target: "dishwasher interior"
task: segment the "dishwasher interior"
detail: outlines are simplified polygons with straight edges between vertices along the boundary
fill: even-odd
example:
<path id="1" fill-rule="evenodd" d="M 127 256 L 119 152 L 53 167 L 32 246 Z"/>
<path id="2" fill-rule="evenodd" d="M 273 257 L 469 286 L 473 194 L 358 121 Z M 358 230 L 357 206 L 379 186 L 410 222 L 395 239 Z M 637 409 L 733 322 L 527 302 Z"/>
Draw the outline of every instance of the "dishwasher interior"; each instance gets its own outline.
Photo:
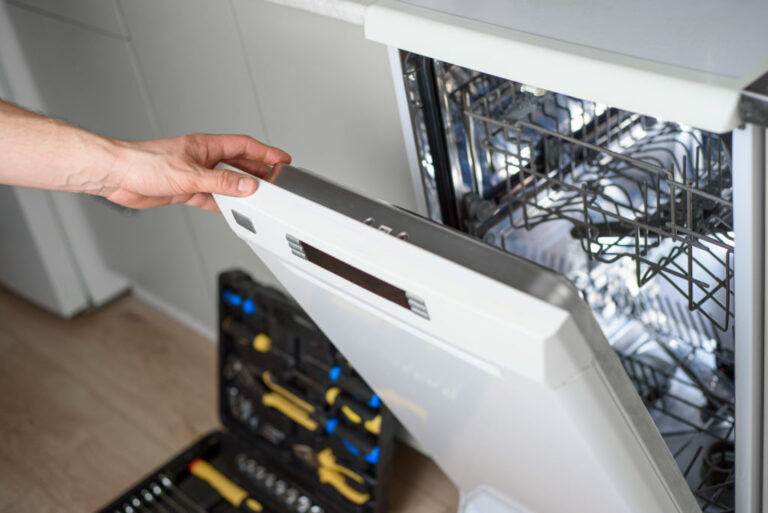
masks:
<path id="1" fill-rule="evenodd" d="M 544 90 L 401 51 L 403 71 L 422 178 L 430 217 L 563 274 L 578 287 L 619 357 L 704 512 L 734 511 L 734 247 L 731 163 L 731 134 L 711 134 L 683 125 Z"/>

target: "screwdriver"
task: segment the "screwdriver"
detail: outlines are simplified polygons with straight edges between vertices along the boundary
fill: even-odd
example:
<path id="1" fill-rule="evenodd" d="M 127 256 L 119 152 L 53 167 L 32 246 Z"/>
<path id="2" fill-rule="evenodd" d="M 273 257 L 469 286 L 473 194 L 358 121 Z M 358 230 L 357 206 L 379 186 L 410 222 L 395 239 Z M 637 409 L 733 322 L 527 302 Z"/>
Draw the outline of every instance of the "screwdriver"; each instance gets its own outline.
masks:
<path id="1" fill-rule="evenodd" d="M 338 419 L 328 418 L 318 411 L 309 403 L 283 387 L 274 384 L 269 370 L 261 373 L 263 379 L 274 387 L 274 391 L 268 392 L 264 385 L 259 382 L 252 375 L 259 373 L 251 364 L 247 370 L 238 358 L 230 358 L 224 370 L 224 375 L 234 377 L 240 387 L 249 390 L 254 394 L 260 397 L 262 404 L 277 410 L 310 432 L 316 432 L 319 428 L 323 427 L 327 433 L 339 437 L 343 445 L 351 454 L 362 457 L 369 463 L 374 464 L 378 462 L 378 447 L 363 434 L 339 424 Z"/>
<path id="2" fill-rule="evenodd" d="M 277 384 L 270 371 L 263 371 L 262 376 L 265 385 L 275 392 L 281 395 L 303 410 L 303 414 L 297 419 L 291 419 L 313 432 L 316 428 L 308 427 L 312 420 L 323 425 L 327 433 L 338 436 L 347 450 L 354 455 L 363 455 L 369 463 L 375 464 L 378 460 L 378 449 L 361 434 L 340 424 L 338 419 L 326 417 L 312 405 L 299 397 L 295 392 L 288 390 L 285 386 Z M 380 415 L 377 420 L 372 419 L 370 423 L 371 429 L 380 430 Z M 297 414 L 296 410 L 292 410 L 291 414 Z"/>
<path id="3" fill-rule="evenodd" d="M 312 356 L 308 355 L 303 360 L 322 372 L 327 379 L 333 384 L 338 386 L 363 402 L 369 407 L 375 409 L 381 407 L 381 401 L 377 394 L 372 392 L 369 386 L 357 376 L 351 374 L 340 365 L 330 366 Z"/>
<path id="4" fill-rule="evenodd" d="M 349 420 L 355 424 L 362 424 L 364 428 L 373 434 L 379 435 L 381 427 L 381 415 L 372 409 L 362 405 L 353 398 L 343 393 L 339 387 L 332 387 L 324 390 L 322 386 L 296 369 L 292 369 L 291 374 L 305 384 L 323 393 L 327 403 L 333 406 L 339 406 L 342 414 Z M 264 373 L 264 382 L 270 388 L 281 393 L 296 403 L 296 394 L 286 385 L 279 384 L 273 375 Z M 305 403 L 304 409 L 310 412 L 314 412 L 314 406 Z"/>
<path id="5" fill-rule="evenodd" d="M 273 353 L 293 366 L 294 361 L 292 356 L 278 348 L 274 347 L 271 337 L 265 333 L 254 334 L 254 330 L 242 323 L 230 317 L 226 317 L 222 322 L 222 330 L 227 334 L 231 336 L 241 344 L 246 346 L 250 346 L 255 350 L 261 353 Z"/>
<path id="6" fill-rule="evenodd" d="M 197 458 L 190 463 L 188 468 L 191 474 L 207 483 L 213 488 L 228 502 L 237 508 L 247 511 L 262 512 L 263 508 L 262 504 L 249 496 L 248 492 L 232 481 L 207 461 Z"/>
<path id="7" fill-rule="evenodd" d="M 352 395 L 361 399 L 371 408 L 379 408 L 381 404 L 380 400 L 361 379 L 344 372 L 343 367 L 339 366 L 329 366 L 311 356 L 306 356 L 305 360 L 323 372 L 332 383 L 339 386 Z M 223 331 L 237 340 L 243 345 L 250 346 L 255 350 L 261 353 L 271 353 L 282 359 L 290 365 L 294 364 L 294 357 L 274 346 L 271 337 L 265 333 L 254 334 L 253 330 L 246 325 L 227 316 L 222 322 Z"/>
<path id="8" fill-rule="evenodd" d="M 356 401 L 342 392 L 340 388 L 336 387 L 331 387 L 326 392 L 325 397 L 328 404 L 339 406 L 342 413 L 347 419 L 356 424 L 362 424 L 366 430 L 378 436 L 381 431 L 381 414 L 374 411 L 370 408 L 361 405 Z"/>

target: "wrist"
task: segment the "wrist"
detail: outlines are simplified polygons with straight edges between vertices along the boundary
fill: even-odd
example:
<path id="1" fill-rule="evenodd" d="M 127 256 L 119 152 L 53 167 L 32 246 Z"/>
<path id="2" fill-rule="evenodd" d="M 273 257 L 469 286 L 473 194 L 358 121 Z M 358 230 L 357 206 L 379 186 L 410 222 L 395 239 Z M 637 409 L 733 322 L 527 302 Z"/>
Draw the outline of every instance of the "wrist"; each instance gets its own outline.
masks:
<path id="1" fill-rule="evenodd" d="M 75 127 L 73 136 L 77 147 L 79 156 L 77 161 L 72 163 L 72 171 L 66 175 L 66 185 L 68 190 L 104 196 L 117 188 L 119 184 L 115 170 L 119 167 L 125 151 L 121 141 L 93 134 Z"/>

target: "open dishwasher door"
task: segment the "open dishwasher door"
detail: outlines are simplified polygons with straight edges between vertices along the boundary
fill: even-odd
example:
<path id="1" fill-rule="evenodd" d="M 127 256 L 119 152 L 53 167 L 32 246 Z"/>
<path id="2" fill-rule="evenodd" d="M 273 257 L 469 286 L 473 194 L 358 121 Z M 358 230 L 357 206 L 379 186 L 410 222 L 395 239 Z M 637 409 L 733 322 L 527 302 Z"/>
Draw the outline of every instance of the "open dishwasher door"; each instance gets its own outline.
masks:
<path id="1" fill-rule="evenodd" d="M 455 483 L 462 494 L 462 511 L 469 513 L 700 512 L 690 490 L 620 362 L 575 287 L 561 275 L 398 208 L 360 196 L 308 172 L 289 166 L 277 166 L 269 180 L 262 180 L 258 191 L 249 198 L 215 197 L 232 230 L 247 243 L 382 398 L 396 416 Z"/>

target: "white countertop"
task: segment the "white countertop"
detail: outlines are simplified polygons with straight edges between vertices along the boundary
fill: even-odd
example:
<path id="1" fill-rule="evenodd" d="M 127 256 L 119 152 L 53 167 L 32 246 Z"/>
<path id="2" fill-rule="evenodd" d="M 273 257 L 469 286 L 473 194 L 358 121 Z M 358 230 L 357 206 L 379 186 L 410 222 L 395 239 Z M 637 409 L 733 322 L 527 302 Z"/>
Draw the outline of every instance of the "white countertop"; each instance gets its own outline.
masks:
<path id="1" fill-rule="evenodd" d="M 300 9 L 359 25 L 363 25 L 365 9 L 368 5 L 372 4 L 376 0 L 266 0 L 272 3 Z"/>

